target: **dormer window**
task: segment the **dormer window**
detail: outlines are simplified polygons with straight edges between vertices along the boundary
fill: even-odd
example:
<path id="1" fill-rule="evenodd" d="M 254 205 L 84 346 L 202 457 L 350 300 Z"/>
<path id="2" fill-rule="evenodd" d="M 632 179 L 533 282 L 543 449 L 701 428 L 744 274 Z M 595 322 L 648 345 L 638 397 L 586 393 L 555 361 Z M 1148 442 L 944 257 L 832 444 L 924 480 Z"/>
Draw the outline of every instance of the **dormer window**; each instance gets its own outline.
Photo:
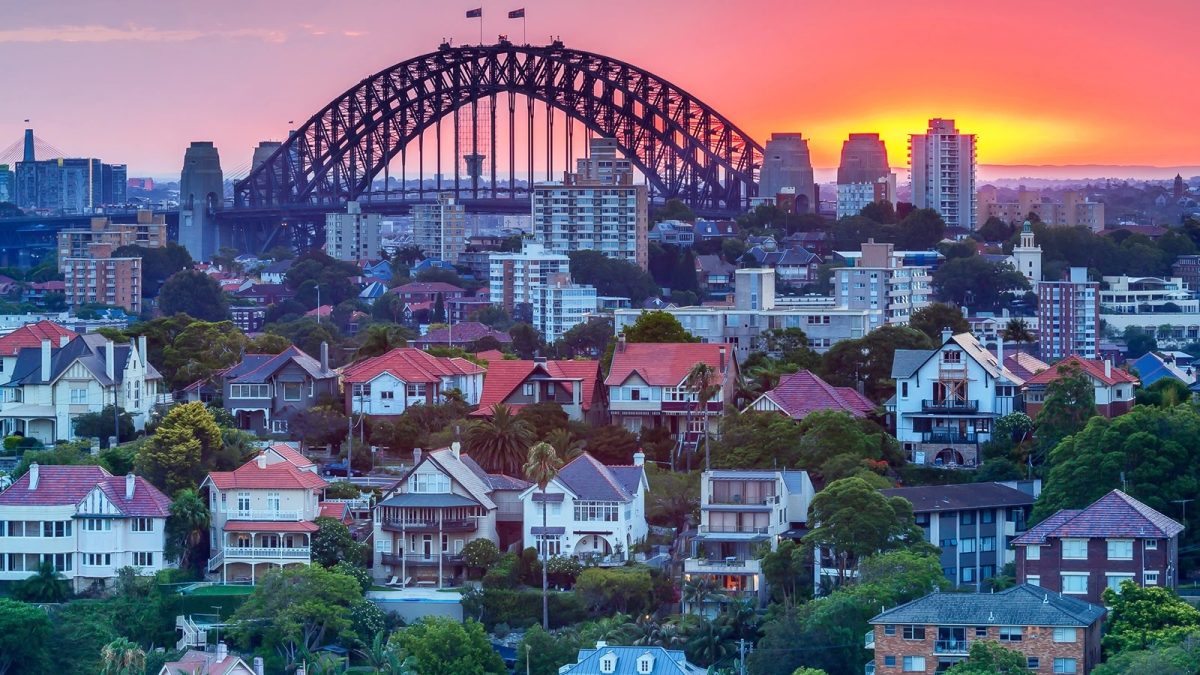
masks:
<path id="1" fill-rule="evenodd" d="M 601 674 L 610 675 L 616 671 L 617 657 L 614 653 L 608 653 L 601 658 L 600 663 L 600 670 Z"/>
<path id="2" fill-rule="evenodd" d="M 648 654 L 644 654 L 638 658 L 637 665 L 637 672 L 640 674 L 647 674 L 653 672 L 654 663 L 654 659 L 652 655 Z"/>
<path id="3" fill-rule="evenodd" d="M 956 364 L 961 363 L 962 352 L 957 351 L 944 351 L 942 354 L 942 359 L 943 363 L 949 363 Z"/>

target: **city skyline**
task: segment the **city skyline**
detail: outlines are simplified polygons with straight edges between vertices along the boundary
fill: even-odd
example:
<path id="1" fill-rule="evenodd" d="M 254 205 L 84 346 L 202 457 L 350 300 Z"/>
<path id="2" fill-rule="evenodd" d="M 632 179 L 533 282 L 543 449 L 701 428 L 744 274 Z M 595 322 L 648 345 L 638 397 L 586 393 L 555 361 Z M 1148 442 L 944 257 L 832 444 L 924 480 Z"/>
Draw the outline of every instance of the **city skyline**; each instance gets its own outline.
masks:
<path id="1" fill-rule="evenodd" d="M 515 0 L 505 3 L 483 0 L 415 8 L 364 0 L 352 12 L 318 3 L 263 2 L 250 6 L 221 1 L 179 9 L 138 1 L 113 9 L 75 2 L 23 7 L 0 31 L 0 58 L 23 65 L 0 73 L 0 87 L 19 94 L 0 110 L 0 146 L 18 139 L 28 117 L 38 134 L 72 156 L 92 156 L 130 165 L 130 175 L 176 175 L 190 140 L 214 140 L 227 170 L 247 162 L 257 141 L 284 137 L 290 119 L 300 123 L 358 80 L 402 60 L 434 50 L 443 37 L 460 44 L 479 41 L 479 22 L 464 18 L 465 10 L 484 7 L 484 42 L 493 42 L 499 32 L 521 42 L 522 21 L 504 19 L 506 11 L 526 6 L 529 43 L 543 43 L 554 33 L 570 47 L 593 51 L 636 64 L 679 85 L 721 112 L 763 144 L 772 132 L 799 131 L 810 140 L 814 167 L 835 167 L 842 142 L 851 132 L 880 132 L 894 168 L 907 166 L 906 135 L 923 131 L 930 117 L 953 118 L 964 132 L 978 134 L 980 164 L 1112 164 L 1164 166 L 1200 164 L 1200 138 L 1192 133 L 1187 113 L 1200 105 L 1200 95 L 1169 65 L 1196 62 L 1200 48 L 1186 33 L 1200 16 L 1200 8 L 1184 2 L 1158 2 L 1152 11 L 1122 3 L 1008 3 L 1004 12 L 940 2 L 893 8 L 865 2 L 746 3 L 736 15 L 712 0 L 683 4 L 617 1 L 598 7 Z M 929 64 L 925 77 L 912 65 L 923 60 Z"/>

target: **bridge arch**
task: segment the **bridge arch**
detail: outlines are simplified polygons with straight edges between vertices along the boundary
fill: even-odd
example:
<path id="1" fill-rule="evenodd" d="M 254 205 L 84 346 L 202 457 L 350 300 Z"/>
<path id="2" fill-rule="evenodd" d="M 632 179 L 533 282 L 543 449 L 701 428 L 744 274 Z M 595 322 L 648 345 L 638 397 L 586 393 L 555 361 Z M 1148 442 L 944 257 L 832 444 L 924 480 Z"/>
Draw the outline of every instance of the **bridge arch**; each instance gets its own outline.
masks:
<path id="1" fill-rule="evenodd" d="M 680 199 L 697 209 L 738 209 L 757 193 L 757 176 L 763 148 L 721 114 L 673 84 L 631 64 L 594 53 L 564 48 L 559 42 L 545 47 L 502 43 L 496 45 L 452 47 L 444 44 L 435 52 L 409 59 L 360 81 L 300 126 L 278 149 L 235 186 L 235 206 L 251 209 L 340 203 L 370 192 L 371 183 L 408 145 L 462 107 L 489 100 L 494 108 L 497 94 L 507 94 L 511 113 L 514 94 L 527 98 L 533 116 L 533 101 L 538 101 L 574 119 L 596 135 L 614 138 L 620 151 L 645 175 L 656 197 Z"/>

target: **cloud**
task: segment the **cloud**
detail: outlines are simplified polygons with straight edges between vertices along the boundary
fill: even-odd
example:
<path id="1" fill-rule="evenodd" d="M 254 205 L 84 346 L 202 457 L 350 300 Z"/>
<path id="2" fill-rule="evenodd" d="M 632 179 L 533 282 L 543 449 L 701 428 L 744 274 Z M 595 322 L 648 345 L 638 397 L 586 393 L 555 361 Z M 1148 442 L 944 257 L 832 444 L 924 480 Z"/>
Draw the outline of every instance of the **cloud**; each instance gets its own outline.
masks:
<path id="1" fill-rule="evenodd" d="M 37 26 L 14 29 L 0 29 L 0 43 L 97 43 L 120 42 L 184 42 L 207 38 L 245 39 L 276 43 L 286 41 L 286 33 L 278 30 L 262 29 L 245 29 L 209 31 L 178 29 L 164 29 L 133 25 L 121 27 L 98 25 L 63 25 L 59 26 Z"/>

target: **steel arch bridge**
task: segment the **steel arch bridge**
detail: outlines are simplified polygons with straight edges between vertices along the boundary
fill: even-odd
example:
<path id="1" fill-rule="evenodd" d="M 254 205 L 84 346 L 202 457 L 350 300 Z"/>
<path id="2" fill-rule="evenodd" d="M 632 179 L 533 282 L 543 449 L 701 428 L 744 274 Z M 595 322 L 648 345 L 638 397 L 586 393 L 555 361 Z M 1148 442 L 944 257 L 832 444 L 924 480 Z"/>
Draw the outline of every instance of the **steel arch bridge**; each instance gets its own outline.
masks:
<path id="1" fill-rule="evenodd" d="M 762 158 L 762 147 L 718 112 L 670 82 L 626 62 L 589 52 L 567 49 L 559 41 L 547 46 L 516 45 L 503 41 L 496 45 L 452 47 L 444 43 L 437 51 L 404 61 L 366 78 L 339 96 L 292 133 L 287 141 L 235 186 L 234 208 L 268 210 L 340 204 L 350 199 L 370 198 L 376 177 L 386 177 L 393 158 L 411 153 L 410 144 L 418 146 L 422 176 L 416 196 L 403 187 L 400 200 L 428 200 L 436 190 L 423 187 L 425 131 L 437 128 L 438 191 L 451 190 L 463 197 L 515 198 L 533 182 L 534 101 L 545 103 L 551 132 L 546 147 L 547 171 L 553 176 L 553 110 L 568 116 L 566 146 L 570 154 L 572 120 L 582 124 L 590 135 L 614 138 L 619 149 L 646 177 L 654 199 L 678 199 L 703 211 L 732 211 L 744 207 L 757 192 L 757 176 Z M 451 186 L 441 185 L 441 126 L 444 118 L 452 117 L 457 134 L 459 111 L 468 105 L 473 117 L 480 107 L 490 114 L 491 133 L 483 141 L 468 140 L 472 153 L 491 153 L 490 185 L 481 185 L 477 174 L 464 189 L 457 168 L 461 148 L 455 135 L 455 168 Z M 527 99 L 528 137 L 529 182 L 518 187 L 514 125 L 514 100 L 518 95 Z M 508 100 L 508 177 L 498 185 L 496 175 L 496 99 L 502 93 Z"/>

